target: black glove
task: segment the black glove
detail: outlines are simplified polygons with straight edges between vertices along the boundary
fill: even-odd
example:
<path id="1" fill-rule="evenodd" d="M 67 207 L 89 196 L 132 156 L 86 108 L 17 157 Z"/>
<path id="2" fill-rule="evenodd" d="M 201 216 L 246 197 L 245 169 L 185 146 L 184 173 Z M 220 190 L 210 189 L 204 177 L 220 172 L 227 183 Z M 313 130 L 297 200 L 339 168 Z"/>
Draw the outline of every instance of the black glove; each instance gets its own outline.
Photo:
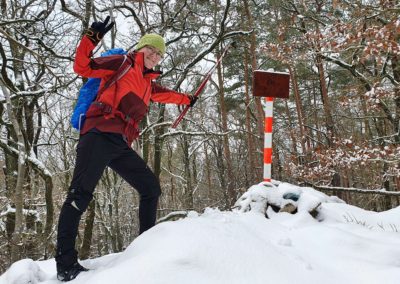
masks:
<path id="1" fill-rule="evenodd" d="M 198 97 L 193 95 L 187 95 L 190 101 L 190 102 L 189 106 L 192 107 L 193 107 L 193 106 L 196 102 L 198 99 Z"/>
<path id="2" fill-rule="evenodd" d="M 93 43 L 97 45 L 98 43 L 110 29 L 114 26 L 115 22 L 112 22 L 108 25 L 107 25 L 110 19 L 110 16 L 107 16 L 104 22 L 93 22 L 90 28 L 87 30 L 86 35 Z"/>

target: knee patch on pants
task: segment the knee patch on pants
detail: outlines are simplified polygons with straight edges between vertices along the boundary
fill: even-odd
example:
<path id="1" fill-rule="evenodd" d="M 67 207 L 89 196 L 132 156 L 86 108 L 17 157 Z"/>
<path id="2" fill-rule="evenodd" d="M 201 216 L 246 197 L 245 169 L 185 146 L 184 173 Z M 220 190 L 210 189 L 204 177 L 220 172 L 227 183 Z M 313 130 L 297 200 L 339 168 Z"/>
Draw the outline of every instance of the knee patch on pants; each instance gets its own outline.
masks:
<path id="1" fill-rule="evenodd" d="M 67 196 L 66 203 L 68 203 L 76 209 L 81 212 L 85 212 L 90 202 L 93 198 L 93 197 L 92 193 L 86 191 L 79 188 L 70 188 Z"/>

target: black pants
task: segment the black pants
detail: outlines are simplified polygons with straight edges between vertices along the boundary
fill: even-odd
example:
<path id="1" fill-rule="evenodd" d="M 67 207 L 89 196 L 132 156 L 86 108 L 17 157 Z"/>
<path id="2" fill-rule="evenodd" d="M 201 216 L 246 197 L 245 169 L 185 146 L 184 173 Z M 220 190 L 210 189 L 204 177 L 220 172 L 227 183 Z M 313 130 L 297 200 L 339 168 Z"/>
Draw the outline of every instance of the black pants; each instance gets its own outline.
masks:
<path id="1" fill-rule="evenodd" d="M 77 236 L 79 223 L 81 216 L 88 206 L 93 197 L 94 190 L 106 166 L 108 166 L 115 171 L 127 182 L 139 192 L 140 196 L 139 212 L 140 234 L 155 225 L 156 218 L 156 214 L 158 198 L 161 192 L 160 188 L 159 181 L 140 156 L 128 146 L 121 134 L 109 133 L 104 133 L 96 132 L 89 132 L 81 136 L 77 148 L 77 152 L 76 163 L 72 180 L 67 197 L 61 209 L 58 226 L 56 261 L 58 267 L 66 268 L 77 261 L 77 252 L 75 249 L 75 241 Z"/>

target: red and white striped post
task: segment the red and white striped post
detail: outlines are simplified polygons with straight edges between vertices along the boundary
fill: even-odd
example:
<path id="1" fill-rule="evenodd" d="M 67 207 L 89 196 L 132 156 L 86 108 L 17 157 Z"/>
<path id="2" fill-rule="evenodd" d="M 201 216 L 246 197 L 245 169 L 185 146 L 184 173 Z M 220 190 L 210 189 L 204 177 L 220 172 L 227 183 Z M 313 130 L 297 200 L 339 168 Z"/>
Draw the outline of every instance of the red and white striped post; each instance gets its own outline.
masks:
<path id="1" fill-rule="evenodd" d="M 264 107 L 265 115 L 265 119 L 264 142 L 264 158 L 263 177 L 263 181 L 271 182 L 271 178 L 272 156 L 272 141 L 273 119 L 273 97 L 265 97 L 265 103 Z"/>
<path id="2" fill-rule="evenodd" d="M 263 181 L 267 182 L 271 182 L 272 176 L 272 141 L 273 119 L 273 104 L 274 98 L 283 98 L 287 99 L 289 96 L 289 74 L 277 72 L 269 72 L 261 70 L 255 70 L 253 74 L 253 96 L 265 97 L 265 102 L 264 106 L 265 118 L 264 145 L 264 154 Z"/>

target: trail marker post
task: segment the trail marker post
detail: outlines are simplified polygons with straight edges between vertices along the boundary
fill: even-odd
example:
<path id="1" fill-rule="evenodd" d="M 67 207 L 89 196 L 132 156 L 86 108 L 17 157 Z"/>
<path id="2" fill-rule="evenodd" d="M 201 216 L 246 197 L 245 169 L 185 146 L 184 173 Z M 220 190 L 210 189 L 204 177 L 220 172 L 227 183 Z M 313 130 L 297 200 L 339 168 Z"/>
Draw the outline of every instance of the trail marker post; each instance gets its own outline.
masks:
<path id="1" fill-rule="evenodd" d="M 282 98 L 286 99 L 289 98 L 289 84 L 290 78 L 288 73 L 276 72 L 272 72 L 260 70 L 255 70 L 253 73 L 253 96 L 261 97 L 265 97 L 265 101 L 264 108 L 265 114 L 264 149 L 264 156 L 263 179 L 264 181 L 271 182 L 272 151 L 273 107 L 273 102 L 274 98 Z"/>

